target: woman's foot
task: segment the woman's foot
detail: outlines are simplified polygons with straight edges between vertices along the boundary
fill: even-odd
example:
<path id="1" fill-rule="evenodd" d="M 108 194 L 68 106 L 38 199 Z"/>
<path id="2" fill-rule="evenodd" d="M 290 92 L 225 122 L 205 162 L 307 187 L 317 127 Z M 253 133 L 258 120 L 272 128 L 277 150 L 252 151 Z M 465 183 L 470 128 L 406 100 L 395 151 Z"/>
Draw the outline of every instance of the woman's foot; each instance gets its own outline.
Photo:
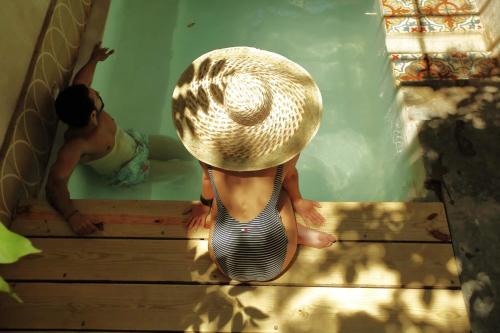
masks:
<path id="1" fill-rule="evenodd" d="M 298 244 L 311 247 L 318 248 L 322 248 L 330 246 L 337 240 L 335 236 L 330 234 L 313 229 L 307 227 L 299 223 L 297 223 L 298 240 Z"/>

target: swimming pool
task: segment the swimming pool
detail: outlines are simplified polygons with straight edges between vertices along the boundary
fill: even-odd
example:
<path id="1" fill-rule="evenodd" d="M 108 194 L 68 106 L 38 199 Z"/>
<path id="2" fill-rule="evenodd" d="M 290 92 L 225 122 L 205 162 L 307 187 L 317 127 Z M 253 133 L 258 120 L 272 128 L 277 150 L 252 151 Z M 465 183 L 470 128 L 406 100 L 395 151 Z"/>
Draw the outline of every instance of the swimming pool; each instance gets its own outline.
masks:
<path id="1" fill-rule="evenodd" d="M 151 0 L 145 1 L 122 0 L 112 1 L 102 44 L 115 49 L 116 53 L 105 62 L 98 65 L 93 84 L 105 101 L 106 109 L 124 129 L 132 127 L 148 134 L 163 134 L 177 139 L 171 119 L 171 96 L 177 79 L 192 60 L 213 49 L 235 46 L 252 46 L 281 54 L 307 69 L 319 86 L 323 97 L 324 113 L 319 132 L 302 154 L 298 164 L 301 191 L 304 197 L 325 201 L 404 201 L 414 192 L 418 163 L 409 159 L 407 153 L 398 145 L 399 121 L 397 106 L 393 103 L 396 90 L 390 75 L 378 0 L 261 0 L 243 1 L 221 0 Z M 169 200 L 193 200 L 199 197 L 201 172 L 196 160 L 172 160 L 155 166 L 151 179 L 145 183 L 129 188 L 108 187 L 90 168 L 78 166 L 69 182 L 71 198 Z"/>

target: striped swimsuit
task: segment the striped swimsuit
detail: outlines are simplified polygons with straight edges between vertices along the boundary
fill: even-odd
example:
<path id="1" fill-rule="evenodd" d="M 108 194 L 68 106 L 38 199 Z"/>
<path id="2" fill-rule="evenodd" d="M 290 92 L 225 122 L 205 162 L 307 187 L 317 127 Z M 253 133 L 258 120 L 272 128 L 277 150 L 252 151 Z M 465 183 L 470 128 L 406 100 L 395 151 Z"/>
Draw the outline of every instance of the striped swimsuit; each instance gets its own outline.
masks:
<path id="1" fill-rule="evenodd" d="M 232 279 L 240 281 L 265 281 L 273 279 L 279 275 L 284 262 L 287 251 L 288 239 L 278 209 L 278 203 L 282 185 L 283 166 L 279 165 L 277 169 L 271 198 L 265 207 L 255 219 L 245 223 L 239 222 L 230 215 L 221 200 L 215 185 L 211 167 L 207 168 L 216 199 L 218 211 L 214 228 L 212 232 L 211 245 L 217 262 L 223 273 Z"/>

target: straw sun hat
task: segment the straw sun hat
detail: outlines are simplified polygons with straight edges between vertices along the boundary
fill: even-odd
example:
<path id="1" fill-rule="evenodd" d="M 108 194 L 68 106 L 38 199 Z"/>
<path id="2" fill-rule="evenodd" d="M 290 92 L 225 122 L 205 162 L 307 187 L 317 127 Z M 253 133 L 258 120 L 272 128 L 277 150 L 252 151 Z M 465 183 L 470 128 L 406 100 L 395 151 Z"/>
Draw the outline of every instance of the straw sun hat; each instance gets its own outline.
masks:
<path id="1" fill-rule="evenodd" d="M 264 169 L 282 164 L 297 155 L 310 141 L 318 131 L 322 110 L 322 101 L 319 89 L 307 71 L 297 64 L 278 54 L 249 47 L 234 47 L 211 51 L 199 57 L 182 74 L 173 93 L 173 120 L 179 137 L 189 152 L 201 161 L 219 168 L 235 171 L 248 171 Z"/>

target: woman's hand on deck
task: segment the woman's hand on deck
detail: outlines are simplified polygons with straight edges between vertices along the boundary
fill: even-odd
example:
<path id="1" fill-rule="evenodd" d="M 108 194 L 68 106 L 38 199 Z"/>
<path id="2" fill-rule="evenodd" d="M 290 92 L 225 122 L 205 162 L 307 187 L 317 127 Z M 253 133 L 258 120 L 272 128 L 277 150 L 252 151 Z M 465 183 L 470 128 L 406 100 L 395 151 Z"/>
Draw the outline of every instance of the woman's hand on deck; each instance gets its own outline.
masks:
<path id="1" fill-rule="evenodd" d="M 201 227 L 205 227 L 206 220 L 208 215 L 210 211 L 210 207 L 204 205 L 200 203 L 194 203 L 191 208 L 184 212 L 186 214 L 190 213 L 190 215 L 187 220 L 187 228 L 190 230 L 194 229 L 195 230 L 196 230 Z"/>
<path id="2" fill-rule="evenodd" d="M 325 218 L 318 212 L 317 208 L 321 207 L 320 203 L 316 201 L 303 199 L 302 198 L 297 200 L 293 201 L 293 205 L 294 211 L 298 214 L 305 220 L 313 223 L 317 225 L 325 223 Z"/>

